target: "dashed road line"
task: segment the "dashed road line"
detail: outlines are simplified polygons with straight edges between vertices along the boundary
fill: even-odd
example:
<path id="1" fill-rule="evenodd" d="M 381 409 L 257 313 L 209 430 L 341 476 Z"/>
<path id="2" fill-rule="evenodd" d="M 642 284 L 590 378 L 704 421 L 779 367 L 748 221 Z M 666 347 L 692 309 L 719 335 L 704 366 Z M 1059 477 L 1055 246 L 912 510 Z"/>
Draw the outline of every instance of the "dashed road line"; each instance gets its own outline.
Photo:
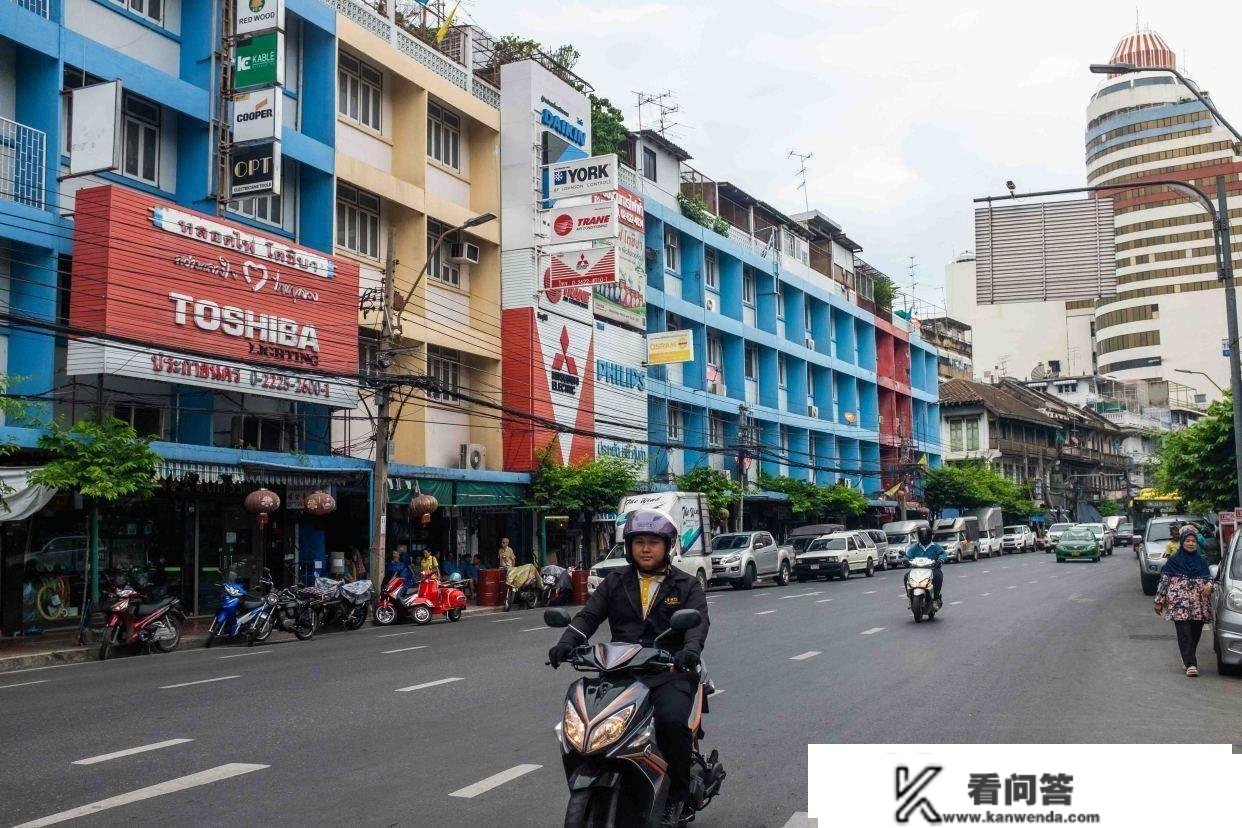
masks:
<path id="1" fill-rule="evenodd" d="M 984 570 L 983 569 L 982 574 L 990 574 L 990 570 Z"/>
<path id="2" fill-rule="evenodd" d="M 776 612 L 775 610 L 769 610 L 765 611 L 760 611 L 753 614 L 757 615 L 763 615 L 772 614 Z"/>
<path id="3" fill-rule="evenodd" d="M 394 637 L 415 634 L 419 632 L 418 630 L 410 630 L 410 631 L 391 633 L 383 634 L 375 637 L 380 638 Z M 509 619 L 503 619 L 506 620 L 511 620 Z"/>
<path id="4" fill-rule="evenodd" d="M 176 738 L 159 742 L 127 749 L 74 761 L 72 764 L 79 765 L 92 765 L 132 755 L 153 751 L 193 741 L 193 739 L 185 738 Z"/>
<path id="5" fill-rule="evenodd" d="M 1015 589 L 1017 588 L 1016 585 L 1010 585 L 1012 586 L 1008 586 L 1007 589 Z"/>
<path id="6" fill-rule="evenodd" d="M 808 651 L 792 657 L 789 660 L 802 661 L 810 659 L 822 654 L 821 651 Z"/>
<path id="7" fill-rule="evenodd" d="M 430 688 L 464 680 L 462 677 L 450 677 L 401 688 L 397 688 L 395 692 L 411 692 L 417 690 Z"/>
<path id="8" fill-rule="evenodd" d="M 884 627 L 874 627 L 867 630 L 861 632 L 861 635 L 872 635 L 881 631 L 885 629 Z"/>
<path id="9" fill-rule="evenodd" d="M 874 594 L 878 591 L 875 590 L 870 590 L 863 593 L 863 594 L 867 595 Z"/>
<path id="10" fill-rule="evenodd" d="M 1032 580 L 1027 582 L 1029 583 L 1027 584 L 1036 584 L 1037 582 L 1037 580 Z"/>
<path id="11" fill-rule="evenodd" d="M 257 654 L 264 654 L 274 652 L 274 650 L 264 648 L 266 649 L 254 649 L 239 653 L 217 656 L 221 659 L 228 659 L 249 656 Z"/>
<path id="12" fill-rule="evenodd" d="M 31 681 L 12 684 L 0 686 L 0 689 L 7 689 L 38 684 L 45 683 L 51 680 L 37 680 L 35 681 Z"/>
<path id="13" fill-rule="evenodd" d="M 471 799 L 541 768 L 540 764 L 520 764 L 511 768 L 459 789 L 448 795 L 452 797 Z"/>
<path id="14" fill-rule="evenodd" d="M 821 599 L 816 601 L 815 603 L 827 603 L 832 601 L 834 599 L 830 598 L 825 598 L 827 599 Z"/>
<path id="15" fill-rule="evenodd" d="M 528 628 L 520 630 L 521 633 L 529 632 L 541 630 L 546 630 L 551 629 L 545 625 L 541 626 L 532 628 Z"/>
<path id="16" fill-rule="evenodd" d="M 950 602 L 950 605 L 960 605 L 964 602 L 959 600 L 958 601 L 954 601 Z"/>
<path id="17" fill-rule="evenodd" d="M 822 594 L 822 591 L 812 591 L 814 592 L 809 592 L 792 595 L 783 596 L 778 600 L 786 600 L 790 599 L 808 597 Z"/>
<path id="18" fill-rule="evenodd" d="M 205 684 L 240 678 L 240 675 L 230 675 L 195 681 L 186 682 L 163 686 L 157 689 L 174 689 L 178 688 Z"/>
<path id="19" fill-rule="evenodd" d="M 987 597 L 991 595 L 993 593 L 987 592 L 983 593 L 982 593 L 980 597 Z"/>
<path id="20" fill-rule="evenodd" d="M 425 649 L 428 645 L 418 645 L 420 646 L 415 646 L 390 650 L 381 652 L 381 654 L 390 654 Z"/>
<path id="21" fill-rule="evenodd" d="M 503 618 L 490 621 L 492 623 L 503 623 L 516 621 L 521 620 L 519 617 L 514 616 L 514 617 Z M 379 637 L 384 637 L 383 635 Z"/>

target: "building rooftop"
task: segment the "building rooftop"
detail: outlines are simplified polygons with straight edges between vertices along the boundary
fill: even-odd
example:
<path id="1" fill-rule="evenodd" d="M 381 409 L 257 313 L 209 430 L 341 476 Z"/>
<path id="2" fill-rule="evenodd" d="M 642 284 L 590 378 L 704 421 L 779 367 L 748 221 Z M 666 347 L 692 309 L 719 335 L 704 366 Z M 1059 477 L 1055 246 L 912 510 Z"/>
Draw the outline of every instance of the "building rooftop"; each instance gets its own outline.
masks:
<path id="1" fill-rule="evenodd" d="M 636 137 L 648 142 L 660 148 L 680 162 L 692 159 L 690 153 L 655 130 L 644 129 L 637 131 L 632 131 L 628 133 L 631 137 Z"/>
<path id="2" fill-rule="evenodd" d="M 1136 31 L 1121 38 L 1113 52 L 1110 63 L 1128 63 L 1137 66 L 1171 69 L 1176 67 L 1176 55 L 1159 34 L 1150 30 Z"/>
<path id="3" fill-rule="evenodd" d="M 1055 428 L 1060 425 L 1056 420 L 1042 413 L 1003 387 L 961 379 L 952 379 L 940 384 L 939 391 L 941 405 L 946 408 L 968 405 L 981 405 L 999 416 L 1017 419 L 1039 425 Z"/>

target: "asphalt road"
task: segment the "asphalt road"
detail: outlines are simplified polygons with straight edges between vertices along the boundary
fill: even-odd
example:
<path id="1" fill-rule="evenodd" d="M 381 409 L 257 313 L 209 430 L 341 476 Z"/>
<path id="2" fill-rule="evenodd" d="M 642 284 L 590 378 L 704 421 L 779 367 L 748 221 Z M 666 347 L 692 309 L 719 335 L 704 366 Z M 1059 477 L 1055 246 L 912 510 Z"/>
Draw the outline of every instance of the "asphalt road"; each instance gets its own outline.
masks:
<path id="1" fill-rule="evenodd" d="M 334 634 L 249 648 L 235 646 L 0 674 L 0 824 L 12 825 L 71 812 L 82 826 L 288 824 L 549 826 L 559 824 L 567 798 L 553 730 L 571 674 L 542 666 L 556 632 L 542 628 L 539 612 Z M 1122 548 L 1099 564 L 1056 564 L 1050 555 L 1032 553 L 946 567 L 944 612 L 935 622 L 916 625 L 905 608 L 898 571 L 840 581 L 710 592 L 712 624 L 705 660 L 720 691 L 706 720 L 706 748 L 718 747 L 729 773 L 723 792 L 696 825 L 794 827 L 806 805 L 806 744 L 841 742 L 1217 742 L 1242 742 L 1242 682 L 1217 677 L 1207 635 L 1200 648 L 1203 676 L 1189 681 L 1181 672 L 1171 625 L 1155 616 L 1140 590 L 1133 554 Z M 1179 712 L 1162 712 L 1176 698 Z"/>

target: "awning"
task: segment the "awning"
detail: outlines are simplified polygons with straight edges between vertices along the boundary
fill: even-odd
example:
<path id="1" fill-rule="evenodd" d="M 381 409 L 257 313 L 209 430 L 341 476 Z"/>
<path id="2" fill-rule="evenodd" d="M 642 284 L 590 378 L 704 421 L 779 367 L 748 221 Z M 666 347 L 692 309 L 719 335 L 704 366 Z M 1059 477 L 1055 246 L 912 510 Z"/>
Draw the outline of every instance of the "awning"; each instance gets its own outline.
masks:
<path id="1" fill-rule="evenodd" d="M 388 481 L 389 488 L 388 501 L 390 505 L 408 505 L 415 495 L 415 483 L 420 492 L 435 497 L 441 506 L 452 504 L 452 481 L 429 479 L 417 479 L 397 477 L 390 477 Z"/>
<path id="2" fill-rule="evenodd" d="M 246 481 L 264 485 L 290 485 L 304 487 L 324 487 L 345 482 L 349 478 L 360 477 L 365 473 L 357 469 L 335 469 L 313 468 L 270 463 L 254 463 L 242 462 Z"/>
<path id="3" fill-rule="evenodd" d="M 388 503 L 395 505 L 407 505 L 415 495 L 415 483 L 422 493 L 435 497 L 441 506 L 476 507 L 515 506 L 524 503 L 526 488 L 525 484 L 478 481 L 452 481 L 422 478 L 393 477 L 389 479 Z"/>
<path id="4" fill-rule="evenodd" d="M 886 508 L 895 508 L 900 505 L 898 501 L 881 499 L 871 499 L 867 501 L 869 507 Z"/>
<path id="5" fill-rule="evenodd" d="M 788 501 L 789 497 L 785 493 L 773 491 L 761 490 L 763 491 L 747 492 L 743 495 L 747 501 L 761 501 L 781 502 Z"/>
<path id="6" fill-rule="evenodd" d="M 29 472 L 36 470 L 31 467 L 17 467 L 13 468 L 0 468 L 0 483 L 7 487 L 7 492 L 3 497 L 4 508 L 0 509 L 0 521 L 18 521 L 23 520 L 37 512 L 55 495 L 56 491 L 37 484 L 31 484 L 28 479 Z"/>
<path id="7" fill-rule="evenodd" d="M 243 482 L 246 478 L 246 474 L 240 466 L 202 462 L 163 459 L 157 467 L 156 476 L 163 480 L 181 481 L 192 476 L 202 483 L 217 483 L 222 481 L 224 477 L 229 477 L 235 482 Z"/>

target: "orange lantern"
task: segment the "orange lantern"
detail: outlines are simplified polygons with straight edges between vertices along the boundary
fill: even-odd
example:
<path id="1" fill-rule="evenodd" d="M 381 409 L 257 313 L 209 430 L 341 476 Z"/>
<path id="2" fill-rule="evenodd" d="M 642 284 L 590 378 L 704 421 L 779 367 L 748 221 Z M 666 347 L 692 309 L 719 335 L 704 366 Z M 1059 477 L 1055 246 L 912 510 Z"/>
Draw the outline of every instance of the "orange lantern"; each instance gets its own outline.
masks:
<path id="1" fill-rule="evenodd" d="M 438 508 L 439 504 L 435 497 L 421 492 L 416 483 L 414 496 L 411 500 L 409 507 L 412 515 L 419 518 L 420 525 L 425 527 L 430 525 L 432 515 Z"/>
<path id="2" fill-rule="evenodd" d="M 248 511 L 257 515 L 257 519 L 260 526 L 265 526 L 268 521 L 269 514 L 279 509 L 281 502 L 280 497 L 273 491 L 266 489 L 259 489 L 247 495 L 244 502 L 244 506 Z"/>
<path id="3" fill-rule="evenodd" d="M 305 511 L 314 516 L 321 516 L 329 514 L 336 510 L 336 501 L 330 493 L 322 491 L 316 491 L 307 496 L 305 502 Z"/>

